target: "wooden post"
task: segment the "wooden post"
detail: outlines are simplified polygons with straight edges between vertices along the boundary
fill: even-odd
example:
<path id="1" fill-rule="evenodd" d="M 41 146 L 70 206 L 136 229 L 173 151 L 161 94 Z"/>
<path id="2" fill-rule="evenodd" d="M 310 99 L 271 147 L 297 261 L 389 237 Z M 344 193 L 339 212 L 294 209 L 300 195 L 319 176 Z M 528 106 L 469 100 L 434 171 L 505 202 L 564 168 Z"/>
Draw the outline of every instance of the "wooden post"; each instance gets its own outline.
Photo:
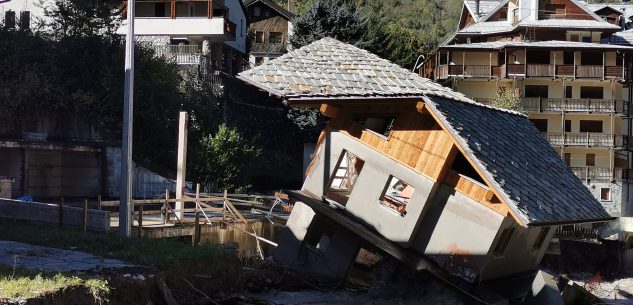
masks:
<path id="1" fill-rule="evenodd" d="M 176 199 L 177 199 L 175 207 L 178 218 L 183 219 L 184 214 L 183 209 L 184 211 L 184 192 L 186 177 L 187 140 L 188 120 L 188 116 L 187 112 L 180 112 L 179 117 L 179 124 L 177 156 L 177 170 L 176 193 Z"/>
<path id="2" fill-rule="evenodd" d="M 224 193 L 223 210 L 223 221 L 226 221 L 226 216 L 228 196 L 227 190 L 225 188 Z"/>
<path id="3" fill-rule="evenodd" d="M 88 203 L 87 199 L 84 200 L 83 209 L 83 232 L 87 232 L 88 213 Z"/>
<path id="4" fill-rule="evenodd" d="M 98 195 L 97 198 L 98 206 L 98 210 L 102 210 L 102 202 L 101 195 Z"/>
<path id="5" fill-rule="evenodd" d="M 169 191 L 170 190 L 166 189 L 165 194 L 165 202 L 163 208 L 160 210 L 164 210 L 164 214 L 163 223 L 165 224 L 169 223 L 170 219 L 169 206 Z"/>
<path id="6" fill-rule="evenodd" d="M 64 222 L 64 197 L 61 197 L 60 203 L 59 206 L 59 226 L 63 226 Z"/>
<path id="7" fill-rule="evenodd" d="M 138 237 L 139 239 L 142 238 L 143 224 L 143 220 L 144 204 L 140 204 L 139 207 L 138 227 L 137 230 Z"/>
<path id="8" fill-rule="evenodd" d="M 200 232 L 201 234 L 200 227 L 200 222 L 199 224 L 200 216 L 200 212 L 198 208 L 196 207 L 195 217 L 194 230 L 192 238 L 193 247 L 197 247 L 200 240 Z"/>
<path id="9" fill-rule="evenodd" d="M 176 2 L 173 0 L 172 0 L 170 4 L 171 4 L 171 14 L 170 14 L 172 19 L 174 19 L 176 16 Z"/>

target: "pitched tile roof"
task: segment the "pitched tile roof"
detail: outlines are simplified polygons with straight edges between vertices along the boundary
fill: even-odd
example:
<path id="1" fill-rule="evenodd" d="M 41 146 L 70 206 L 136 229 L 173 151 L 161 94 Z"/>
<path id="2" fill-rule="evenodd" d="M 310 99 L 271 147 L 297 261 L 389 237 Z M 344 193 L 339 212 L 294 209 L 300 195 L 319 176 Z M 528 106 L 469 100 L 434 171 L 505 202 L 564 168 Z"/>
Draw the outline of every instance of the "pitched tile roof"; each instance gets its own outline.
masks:
<path id="1" fill-rule="evenodd" d="M 510 32 L 514 30 L 516 27 L 507 21 L 487 21 L 483 22 L 476 23 L 469 25 L 458 31 L 458 34 L 489 34 Z"/>
<path id="2" fill-rule="evenodd" d="M 460 146 L 469 154 L 486 177 L 502 195 L 524 224 L 601 220 L 611 218 L 586 188 L 571 171 L 526 117 L 520 113 L 489 107 L 475 102 L 462 95 L 411 72 L 368 52 L 330 38 L 325 38 L 252 69 L 239 73 L 238 78 L 285 99 L 299 98 L 323 98 L 343 100 L 349 97 L 364 100 L 368 97 L 382 97 L 401 98 L 414 97 L 424 99 L 432 110 L 441 120 L 441 124 L 447 127 Z"/>
<path id="3" fill-rule="evenodd" d="M 607 44 L 623 45 L 628 46 L 633 46 L 633 29 L 623 31 L 614 33 L 614 34 L 609 37 L 602 40 L 601 42 Z"/>
<path id="4" fill-rule="evenodd" d="M 495 9 L 499 4 L 502 0 L 479 0 L 479 13 L 476 12 L 476 0 L 465 0 L 464 2 L 468 10 L 474 15 L 476 20 L 479 20 L 485 17 Z"/>
<path id="5" fill-rule="evenodd" d="M 564 223 L 585 220 L 605 220 L 611 218 L 601 205 L 584 185 L 571 171 L 560 157 L 534 126 L 526 118 L 498 111 L 492 111 L 478 106 L 437 97 L 426 97 L 427 104 L 439 118 L 442 124 L 447 127 L 462 148 L 467 152 L 495 189 L 499 191 L 503 198 L 525 224 L 536 225 L 540 223 Z"/>
<path id="6" fill-rule="evenodd" d="M 367 51 L 331 38 L 324 38 L 309 45 L 290 52 L 254 68 L 240 73 L 237 77 L 280 97 L 288 99 L 311 98 L 346 97 L 416 97 L 428 94 L 450 98 L 475 103 L 462 94 L 433 82 Z"/>

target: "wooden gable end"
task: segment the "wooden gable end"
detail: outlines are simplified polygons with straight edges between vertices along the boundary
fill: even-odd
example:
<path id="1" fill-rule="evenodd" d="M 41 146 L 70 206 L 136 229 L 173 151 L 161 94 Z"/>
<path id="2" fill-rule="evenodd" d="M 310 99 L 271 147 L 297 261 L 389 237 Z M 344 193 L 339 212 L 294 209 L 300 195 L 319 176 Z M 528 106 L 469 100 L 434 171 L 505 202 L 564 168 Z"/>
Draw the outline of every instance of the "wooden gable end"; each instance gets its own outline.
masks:
<path id="1" fill-rule="evenodd" d="M 595 20 L 595 18 L 582 8 L 577 5 L 573 2 L 569 0 L 539 0 L 539 19 L 549 19 L 553 18 L 560 19 L 585 20 Z"/>
<path id="2" fill-rule="evenodd" d="M 466 6 L 464 5 L 462 9 L 460 20 L 458 24 L 458 30 L 460 30 L 471 24 L 475 22 L 474 18 Z"/>
<path id="3" fill-rule="evenodd" d="M 493 210 L 503 216 L 513 215 L 507 204 L 501 200 L 498 192 L 492 188 L 489 182 L 464 150 L 440 122 L 436 116 L 427 108 L 423 102 L 394 104 L 382 104 L 373 102 L 360 104 L 338 106 L 323 104 L 320 109 L 322 114 L 332 119 L 324 132 L 328 130 L 330 126 L 358 140 L 419 173 L 433 181 L 444 184 Z M 389 134 L 381 134 L 382 130 L 372 130 L 361 124 L 368 118 L 376 118 L 393 119 Z M 520 223 L 519 218 L 513 217 Z"/>

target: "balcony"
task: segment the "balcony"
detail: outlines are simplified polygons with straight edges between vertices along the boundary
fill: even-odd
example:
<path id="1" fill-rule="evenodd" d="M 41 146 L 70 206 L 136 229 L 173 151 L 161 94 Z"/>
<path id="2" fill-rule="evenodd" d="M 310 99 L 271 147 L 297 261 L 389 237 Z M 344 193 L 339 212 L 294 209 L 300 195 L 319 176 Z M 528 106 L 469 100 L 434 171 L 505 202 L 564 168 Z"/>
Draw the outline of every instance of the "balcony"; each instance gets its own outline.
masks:
<path id="1" fill-rule="evenodd" d="M 151 48 L 153 48 L 156 56 L 165 58 L 168 62 L 169 61 L 173 62 L 179 65 L 196 65 L 200 64 L 201 60 L 201 51 L 199 45 L 152 45 Z"/>
<path id="2" fill-rule="evenodd" d="M 585 98 L 577 99 L 555 98 L 540 98 L 521 98 L 521 103 L 524 109 L 529 112 L 563 112 L 589 114 L 628 114 L 629 110 L 629 104 L 625 101 L 612 100 L 606 99 L 593 99 Z"/>
<path id="3" fill-rule="evenodd" d="M 629 139 L 628 136 L 599 133 L 594 133 L 584 132 L 578 133 L 564 132 L 548 132 L 542 134 L 552 146 L 559 147 L 593 147 L 616 148 L 628 148 Z"/>
<path id="4" fill-rule="evenodd" d="M 571 167 L 572 172 L 581 180 L 604 181 L 614 181 L 621 180 L 624 178 L 623 174 L 625 170 L 621 168 L 614 168 L 588 167 Z"/>
<path id="5" fill-rule="evenodd" d="M 445 79 L 451 77 L 476 78 L 488 78 L 497 77 L 504 78 L 508 76 L 534 77 L 557 78 L 594 79 L 622 79 L 624 76 L 624 71 L 622 66 L 582 65 L 576 65 L 530 64 L 509 64 L 505 65 L 441 65 L 436 68 L 435 73 L 436 79 Z"/>

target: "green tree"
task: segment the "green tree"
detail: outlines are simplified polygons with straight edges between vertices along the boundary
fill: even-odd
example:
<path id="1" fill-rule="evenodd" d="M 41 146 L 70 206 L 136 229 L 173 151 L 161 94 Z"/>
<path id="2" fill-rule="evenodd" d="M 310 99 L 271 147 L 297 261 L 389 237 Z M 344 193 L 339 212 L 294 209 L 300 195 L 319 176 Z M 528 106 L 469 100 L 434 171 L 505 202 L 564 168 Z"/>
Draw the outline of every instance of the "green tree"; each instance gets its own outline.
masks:
<path id="1" fill-rule="evenodd" d="M 364 33 L 367 28 L 367 20 L 355 6 L 350 4 L 344 0 L 314 0 L 306 12 L 296 17 L 293 21 L 293 34 L 290 38 L 290 43 L 296 48 L 302 47 L 322 38 L 329 37 L 361 47 L 366 43 L 363 41 Z"/>
<path id="2" fill-rule="evenodd" d="M 49 28 L 49 32 L 57 37 L 93 36 L 102 35 L 116 35 L 116 31 L 120 25 L 123 9 L 122 2 L 117 0 L 54 0 L 53 2 L 44 7 L 44 12 L 49 21 L 43 24 Z"/>
<path id="3" fill-rule="evenodd" d="M 494 107 L 501 108 L 514 111 L 523 112 L 526 111 L 521 104 L 519 97 L 515 95 L 513 91 L 508 89 L 504 87 L 500 87 L 496 90 L 496 94 L 490 105 Z"/>
<path id="4" fill-rule="evenodd" d="M 248 179 L 243 173 L 247 168 L 257 163 L 257 158 L 261 155 L 261 150 L 257 148 L 246 139 L 234 128 L 230 127 L 225 124 L 221 124 L 215 134 L 209 134 L 203 137 L 199 143 L 200 148 L 194 156 L 196 165 L 193 168 L 193 174 L 197 180 L 202 182 L 213 190 L 221 190 L 225 189 L 238 191 L 248 189 L 250 186 Z"/>

